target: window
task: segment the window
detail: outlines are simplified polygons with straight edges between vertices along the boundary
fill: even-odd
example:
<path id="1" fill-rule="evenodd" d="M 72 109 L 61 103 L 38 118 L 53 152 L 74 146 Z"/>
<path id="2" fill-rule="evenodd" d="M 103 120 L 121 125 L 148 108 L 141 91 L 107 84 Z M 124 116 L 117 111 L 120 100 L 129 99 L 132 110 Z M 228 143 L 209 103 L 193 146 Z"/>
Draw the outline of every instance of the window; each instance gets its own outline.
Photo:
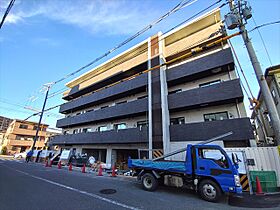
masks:
<path id="1" fill-rule="evenodd" d="M 37 130 L 38 126 L 33 126 L 33 130 Z"/>
<path id="2" fill-rule="evenodd" d="M 114 124 L 114 130 L 117 130 L 126 129 L 126 123 L 122 123 L 118 124 Z"/>
<path id="3" fill-rule="evenodd" d="M 28 129 L 28 125 L 22 124 L 21 125 L 20 123 L 19 128 L 24 129 Z"/>
<path id="4" fill-rule="evenodd" d="M 91 130 L 88 128 L 83 128 L 82 131 L 83 133 L 87 133 Z"/>
<path id="5" fill-rule="evenodd" d="M 119 104 L 127 103 L 127 101 L 119 101 L 121 102 L 117 102 L 116 105 Z"/>
<path id="6" fill-rule="evenodd" d="M 185 124 L 185 118 L 183 117 L 179 117 L 177 118 L 172 118 L 170 119 L 170 123 L 171 125 L 180 124 Z"/>
<path id="7" fill-rule="evenodd" d="M 146 95 L 142 96 L 136 98 L 138 99 L 143 99 L 149 97 Z"/>
<path id="8" fill-rule="evenodd" d="M 276 105 L 278 104 L 278 99 L 277 101 L 276 93 L 274 89 L 272 89 L 271 92 L 273 98 Z"/>
<path id="9" fill-rule="evenodd" d="M 175 89 L 177 90 L 169 91 L 168 94 L 172 94 L 180 92 L 182 92 L 182 89 Z"/>
<path id="10" fill-rule="evenodd" d="M 108 127 L 106 126 L 99 126 L 98 129 L 99 132 L 107 131 L 108 129 Z"/>
<path id="11" fill-rule="evenodd" d="M 221 80 L 214 80 L 216 81 L 212 81 L 205 83 L 199 84 L 199 87 L 206 87 L 217 84 L 221 82 Z"/>
<path id="12" fill-rule="evenodd" d="M 103 106 L 99 108 L 102 109 L 109 107 L 107 104 L 106 106 Z"/>
<path id="13" fill-rule="evenodd" d="M 78 129 L 74 129 L 73 132 L 73 134 L 77 134 L 78 133 Z"/>
<path id="14" fill-rule="evenodd" d="M 204 114 L 204 121 L 215 121 L 228 119 L 228 112 L 220 112 L 218 113 Z"/>
<path id="15" fill-rule="evenodd" d="M 80 112 L 75 115 L 77 116 L 81 114 L 81 113 Z"/>
<path id="16" fill-rule="evenodd" d="M 95 109 L 90 109 L 85 112 L 88 112 L 95 111 L 93 110 Z"/>
<path id="17" fill-rule="evenodd" d="M 141 129 L 140 130 L 143 128 L 148 127 L 148 122 L 146 121 L 140 121 L 138 122 L 137 123 L 137 127 Z"/>
<path id="18" fill-rule="evenodd" d="M 213 160 L 215 163 L 224 168 L 228 168 L 229 166 L 227 158 L 225 156 L 220 150 L 216 149 L 203 148 L 199 148 L 198 150 L 198 154 L 199 158 L 208 159 Z"/>

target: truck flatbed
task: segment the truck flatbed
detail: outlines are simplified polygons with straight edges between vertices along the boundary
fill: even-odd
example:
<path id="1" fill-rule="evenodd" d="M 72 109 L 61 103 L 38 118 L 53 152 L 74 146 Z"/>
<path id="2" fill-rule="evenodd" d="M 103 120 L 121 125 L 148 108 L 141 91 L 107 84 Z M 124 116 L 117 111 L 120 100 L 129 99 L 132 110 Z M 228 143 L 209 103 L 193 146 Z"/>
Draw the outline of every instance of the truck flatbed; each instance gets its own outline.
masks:
<path id="1" fill-rule="evenodd" d="M 128 161 L 132 161 L 130 163 L 130 167 L 135 168 L 147 169 L 159 171 L 165 171 L 182 173 L 186 173 L 186 162 L 182 161 L 155 161 L 151 160 L 135 159 L 131 159 Z"/>

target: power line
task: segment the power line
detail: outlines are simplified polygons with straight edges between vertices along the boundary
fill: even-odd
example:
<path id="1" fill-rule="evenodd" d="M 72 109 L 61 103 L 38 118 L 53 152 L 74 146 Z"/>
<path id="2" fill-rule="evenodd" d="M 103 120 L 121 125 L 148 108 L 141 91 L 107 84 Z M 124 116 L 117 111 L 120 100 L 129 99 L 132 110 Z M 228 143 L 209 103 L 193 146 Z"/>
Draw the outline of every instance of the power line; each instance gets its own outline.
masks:
<path id="1" fill-rule="evenodd" d="M 223 0 L 219 0 L 204 9 L 193 15 L 179 24 L 175 27 L 171 27 L 173 28 L 169 30 L 164 33 L 163 34 L 163 35 L 169 32 L 175 28 L 180 26 L 184 24 L 190 20 L 194 18 L 203 12 L 209 9 L 217 4 Z M 56 108 L 59 107 L 65 103 L 63 103 L 49 108 L 44 111 L 48 111 Z M 30 116 L 25 119 L 26 120 L 41 113 L 42 112 L 37 112 L 39 113 L 34 113 L 34 114 Z M 105 86 L 108 87 L 113 86 L 117 84 L 119 84 L 119 82 L 111 85 Z M 54 92 L 52 93 L 55 94 L 64 89 L 64 88 Z M 218 7 L 221 8 L 227 4 L 228 3 L 225 3 Z M 162 40 L 164 38 L 160 39 L 156 42 L 154 43 L 156 44 Z M 149 48 L 145 48 L 145 49 L 141 51 L 143 52 Z M 95 92 L 97 92 L 103 89 L 102 87 L 102 89 L 99 89 Z M 119 81 L 122 82 L 126 80 L 124 80 Z M 134 76 L 135 75 L 131 76 L 134 77 Z M 134 54 L 133 57 L 135 56 Z"/>
<path id="2" fill-rule="evenodd" d="M 131 41 L 153 27 L 172 14 L 187 6 L 188 6 L 197 1 L 198 0 L 188 0 L 186 3 L 186 0 L 183 0 L 172 9 L 162 16 L 155 21 L 151 23 L 136 33 L 132 36 L 125 40 L 108 51 L 104 54 L 98 57 L 89 63 L 84 66 L 81 67 L 75 71 L 54 82 L 54 84 L 56 84 L 74 75 L 88 67 L 102 59 L 106 57 L 118 49 Z"/>
<path id="3" fill-rule="evenodd" d="M 238 64 L 240 70 L 243 76 L 247 86 L 252 97 L 253 98 L 254 98 L 253 94 L 249 85 L 249 83 L 246 77 L 240 62 L 237 55 L 235 50 L 230 40 L 229 39 L 229 44 L 231 47 L 235 58 Z"/>
<path id="4" fill-rule="evenodd" d="M 278 24 L 280 23 L 280 20 L 272 22 L 271 22 L 259 25 L 260 26 L 257 26 L 247 32 L 251 32 L 257 29 L 262 28 L 262 27 L 271 25 Z"/>
<path id="5" fill-rule="evenodd" d="M 11 0 L 5 12 L 0 24 L 0 29 L 1 29 L 3 25 L 5 20 L 9 13 L 11 9 L 14 4 L 15 0 Z"/>
<path id="6" fill-rule="evenodd" d="M 271 58 L 269 54 L 265 43 L 261 33 L 259 29 L 258 27 L 257 29 L 257 25 L 255 20 L 252 15 L 252 18 L 257 30 L 260 37 L 266 53 L 271 66 L 272 66 L 272 63 Z"/>
<path id="7" fill-rule="evenodd" d="M 163 35 L 167 34 L 168 33 L 174 29 L 184 24 L 197 16 L 211 8 L 222 1 L 223 0 L 218 0 L 209 6 L 205 8 L 197 13 L 188 18 L 182 22 L 178 24 L 162 34 Z M 114 67 L 123 63 L 135 56 L 139 55 L 144 52 L 149 48 L 147 47 L 145 47 L 145 48 L 140 51 L 139 51 L 137 55 L 133 55 L 127 58 L 127 59 L 120 63 L 113 66 L 111 67 Z M 66 88 L 63 88 L 50 94 L 49 98 L 53 97 L 60 94 L 61 93 L 65 92 L 63 91 L 61 90 L 67 90 L 68 88 L 64 87 Z M 153 46 L 157 44 L 165 38 L 161 38 L 162 39 L 158 40 L 159 41 L 154 43 L 150 46 Z M 228 3 L 225 3 L 221 5 L 218 7 L 221 8 L 227 4 Z M 63 92 L 57 93 L 60 91 L 62 91 Z M 191 47 L 192 45 L 188 46 Z M 193 3 L 192 1 L 191 3 Z"/>

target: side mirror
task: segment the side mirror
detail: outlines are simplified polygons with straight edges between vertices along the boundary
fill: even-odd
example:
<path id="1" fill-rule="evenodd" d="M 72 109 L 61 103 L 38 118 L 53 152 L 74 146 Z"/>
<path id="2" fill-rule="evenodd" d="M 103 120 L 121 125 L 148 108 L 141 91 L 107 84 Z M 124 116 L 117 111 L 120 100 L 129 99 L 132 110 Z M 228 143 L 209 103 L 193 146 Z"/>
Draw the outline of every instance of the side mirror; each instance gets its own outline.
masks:
<path id="1" fill-rule="evenodd" d="M 237 154 L 236 153 L 232 153 L 232 160 L 235 165 L 238 165 L 239 162 L 241 162 L 238 158 Z"/>

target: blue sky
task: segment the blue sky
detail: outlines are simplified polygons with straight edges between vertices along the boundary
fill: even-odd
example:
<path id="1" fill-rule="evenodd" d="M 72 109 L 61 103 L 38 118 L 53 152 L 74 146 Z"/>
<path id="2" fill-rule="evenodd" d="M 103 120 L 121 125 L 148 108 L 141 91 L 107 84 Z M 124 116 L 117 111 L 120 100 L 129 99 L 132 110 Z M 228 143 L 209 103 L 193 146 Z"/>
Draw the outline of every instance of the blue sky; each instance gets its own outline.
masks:
<path id="1" fill-rule="evenodd" d="M 177 4 L 180 0 L 129 0 L 94 0 L 17 0 L 0 31 L 0 115 L 12 118 L 24 119 L 34 112 L 23 107 L 32 107 L 38 109 L 42 106 L 44 95 L 40 90 L 43 84 L 57 80 L 93 60 L 162 15 Z M 197 0 L 191 5 L 184 8 L 166 19 L 156 26 L 108 57 L 109 58 L 125 50 L 159 31 L 164 32 L 181 22 L 202 9 L 215 2 L 214 0 Z M 253 17 L 258 25 L 269 22 L 280 20 L 280 0 L 251 0 L 250 3 L 253 9 Z M 271 58 L 272 65 L 280 64 L 280 24 L 260 28 L 261 32 Z M 241 37 L 236 37 L 231 40 L 235 48 L 255 96 L 257 96 L 258 87 L 251 64 Z M 264 50 L 257 29 L 250 34 L 263 70 L 271 65 Z M 58 108 L 44 115 L 43 121 L 55 128 L 56 120 L 63 117 L 58 112 Z M 61 94 L 48 99 L 46 108 L 62 103 Z M 10 0 L 1 0 L 0 9 L 1 19 Z M 51 92 L 64 88 L 64 84 L 75 77 L 72 77 L 52 87 Z M 251 18 L 246 28 L 251 29 L 256 26 Z M 79 73 L 81 74 L 107 60 L 106 59 Z M 229 10 L 226 6 L 221 9 L 224 16 Z M 248 110 L 248 102 L 245 96 L 245 105 Z M 37 121 L 38 117 L 34 117 L 30 120 Z M 227 33 L 235 33 L 236 29 Z"/>

